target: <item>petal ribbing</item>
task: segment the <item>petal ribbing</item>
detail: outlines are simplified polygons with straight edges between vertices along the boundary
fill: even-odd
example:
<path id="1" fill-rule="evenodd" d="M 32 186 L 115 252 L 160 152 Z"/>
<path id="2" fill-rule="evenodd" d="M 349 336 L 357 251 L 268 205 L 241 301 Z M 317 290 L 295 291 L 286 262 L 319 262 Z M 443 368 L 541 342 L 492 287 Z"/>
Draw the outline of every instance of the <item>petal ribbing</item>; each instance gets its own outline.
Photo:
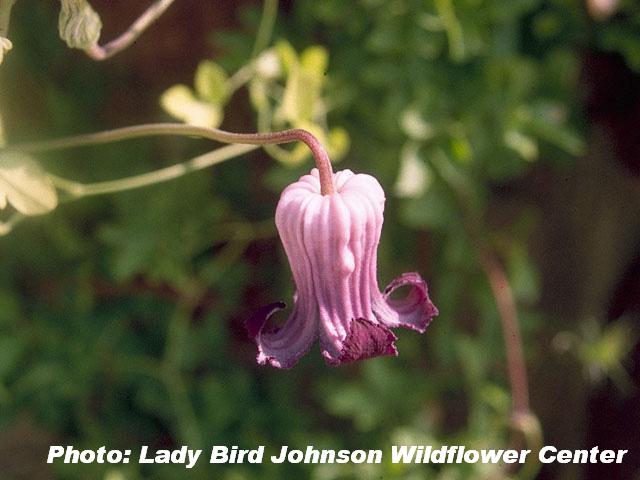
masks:
<path id="1" fill-rule="evenodd" d="M 246 326 L 258 345 L 258 362 L 285 369 L 293 366 L 315 339 L 319 339 L 323 357 L 328 364 L 333 365 L 383 355 L 397 355 L 395 344 L 396 337 L 389 328 L 406 327 L 422 332 L 438 312 L 428 296 L 426 283 L 415 273 L 405 274 L 394 280 L 382 294 L 377 285 L 377 250 L 382 227 L 385 198 L 383 189 L 374 177 L 345 170 L 334 174 L 335 192 L 329 195 L 321 195 L 318 171 L 314 169 L 284 190 L 276 208 L 276 225 L 290 264 L 297 293 L 292 314 L 281 327 L 271 328 L 265 327 L 270 316 L 285 305 L 279 303 L 262 307 Z M 402 301 L 390 298 L 391 292 L 403 286 L 411 286 L 409 294 Z"/>

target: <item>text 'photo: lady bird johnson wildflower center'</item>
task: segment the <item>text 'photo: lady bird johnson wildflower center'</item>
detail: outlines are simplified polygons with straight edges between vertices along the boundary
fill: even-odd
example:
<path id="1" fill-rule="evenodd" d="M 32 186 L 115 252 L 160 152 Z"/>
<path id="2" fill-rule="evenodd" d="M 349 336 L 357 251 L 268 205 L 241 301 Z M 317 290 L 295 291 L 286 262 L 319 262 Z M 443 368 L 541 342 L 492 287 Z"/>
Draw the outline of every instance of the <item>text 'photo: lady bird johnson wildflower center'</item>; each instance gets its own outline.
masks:
<path id="1" fill-rule="evenodd" d="M 0 480 L 281 480 L 640 480 L 640 53 L 640 0 L 140 0 L 0 0 Z"/>

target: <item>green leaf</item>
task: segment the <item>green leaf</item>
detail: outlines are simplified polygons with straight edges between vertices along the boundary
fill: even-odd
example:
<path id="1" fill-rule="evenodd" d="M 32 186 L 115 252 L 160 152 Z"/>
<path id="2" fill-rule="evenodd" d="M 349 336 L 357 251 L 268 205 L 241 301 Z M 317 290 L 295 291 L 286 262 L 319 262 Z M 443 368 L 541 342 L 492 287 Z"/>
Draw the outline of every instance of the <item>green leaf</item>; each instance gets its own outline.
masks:
<path id="1" fill-rule="evenodd" d="M 280 109 L 280 115 L 287 121 L 295 125 L 301 122 L 307 122 L 313 120 L 314 107 L 317 101 L 320 97 L 321 90 L 321 86 L 318 78 L 303 71 L 300 67 L 296 67 L 291 71 L 286 84 Z"/>
<path id="2" fill-rule="evenodd" d="M 8 202 L 19 212 L 25 215 L 37 215 L 47 213 L 55 209 L 58 203 L 57 193 L 47 173 L 28 155 L 18 152 L 1 152 L 0 157 L 0 208 L 4 208 Z"/>
<path id="3" fill-rule="evenodd" d="M 329 131 L 327 143 L 327 149 L 332 161 L 336 162 L 342 159 L 346 154 L 350 146 L 350 138 L 348 133 L 344 128 L 338 127 L 334 127 Z"/>
<path id="4" fill-rule="evenodd" d="M 259 111 L 269 108 L 269 99 L 267 89 L 265 82 L 255 79 L 250 82 L 248 87 L 249 91 L 250 100 L 255 109 Z"/>
<path id="5" fill-rule="evenodd" d="M 531 137 L 522 133 L 517 130 L 512 129 L 504 133 L 504 141 L 505 145 L 518 153 L 524 160 L 531 161 L 537 160 L 538 156 L 538 146 L 536 141 Z"/>
<path id="6" fill-rule="evenodd" d="M 288 75 L 279 113 L 285 120 L 297 126 L 302 122 L 309 122 L 313 120 L 315 108 L 320 99 L 328 62 L 328 55 L 325 48 L 314 46 L 306 49 L 302 54 L 299 62 L 292 56 L 290 51 L 285 48 L 288 53 L 288 57 L 286 68 Z"/>
<path id="7" fill-rule="evenodd" d="M 433 137 L 435 133 L 435 129 L 433 125 L 425 120 L 421 115 L 420 112 L 414 109 L 406 109 L 403 113 L 400 119 L 400 125 L 406 135 L 415 140 L 424 141 Z"/>
<path id="8" fill-rule="evenodd" d="M 300 63 L 303 69 L 310 74 L 322 78 L 326 73 L 328 65 L 328 53 L 325 48 L 318 46 L 311 46 L 303 51 L 300 57 Z"/>
<path id="9" fill-rule="evenodd" d="M 292 46 L 286 40 L 282 40 L 277 42 L 275 46 L 275 50 L 281 65 L 286 75 L 289 75 L 292 69 L 297 67 L 298 63 L 298 58 L 297 54 Z"/>
<path id="10" fill-rule="evenodd" d="M 196 94 L 202 99 L 218 105 L 224 105 L 230 94 L 230 90 L 228 84 L 228 77 L 225 71 L 216 63 L 212 61 L 206 60 L 200 63 L 197 68 L 194 81 Z"/>
<path id="11" fill-rule="evenodd" d="M 220 106 L 198 100 L 193 94 L 190 88 L 184 85 L 175 85 L 163 93 L 160 100 L 161 105 L 165 111 L 176 118 L 181 120 L 188 124 L 205 127 L 215 127 L 219 126 L 222 120 L 222 111 Z"/>
<path id="12" fill-rule="evenodd" d="M 61 8 L 58 25 L 60 38 L 65 41 L 70 48 L 86 49 L 97 44 L 100 36 L 102 25 L 99 15 L 94 11 L 89 3 L 85 0 L 61 0 Z"/>

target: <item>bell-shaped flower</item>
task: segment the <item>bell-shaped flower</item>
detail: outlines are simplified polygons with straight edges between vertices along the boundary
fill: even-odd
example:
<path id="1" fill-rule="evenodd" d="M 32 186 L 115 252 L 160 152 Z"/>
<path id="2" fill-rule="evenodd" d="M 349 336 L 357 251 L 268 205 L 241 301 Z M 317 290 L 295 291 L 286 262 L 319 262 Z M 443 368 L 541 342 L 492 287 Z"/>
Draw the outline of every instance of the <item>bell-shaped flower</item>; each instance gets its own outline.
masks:
<path id="1" fill-rule="evenodd" d="M 286 306 L 281 302 L 262 307 L 247 323 L 248 332 L 258 345 L 257 362 L 280 368 L 291 368 L 319 337 L 322 354 L 328 364 L 333 365 L 383 355 L 397 355 L 396 337 L 389 328 L 405 327 L 422 333 L 438 311 L 429 298 L 426 284 L 417 273 L 405 273 L 395 280 L 381 293 L 378 287 L 376 267 L 378 246 L 383 222 L 384 192 L 376 179 L 366 174 L 355 174 L 348 170 L 338 172 L 333 177 L 335 192 L 322 196 L 317 168 L 305 175 L 283 191 L 276 210 L 276 225 L 291 267 L 296 289 L 293 308 L 289 318 L 282 326 L 268 326 L 267 321 L 272 314 Z M 408 295 L 402 299 L 391 298 L 392 292 L 401 287 L 410 287 Z"/>

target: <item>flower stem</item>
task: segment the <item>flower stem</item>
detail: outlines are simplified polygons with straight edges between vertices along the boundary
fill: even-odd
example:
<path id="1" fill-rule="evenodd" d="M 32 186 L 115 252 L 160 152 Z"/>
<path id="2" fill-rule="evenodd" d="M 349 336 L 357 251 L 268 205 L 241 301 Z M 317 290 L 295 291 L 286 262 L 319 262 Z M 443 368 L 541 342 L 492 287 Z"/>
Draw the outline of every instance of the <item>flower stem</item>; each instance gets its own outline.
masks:
<path id="1" fill-rule="evenodd" d="M 515 432 L 523 433 L 526 441 L 537 443 L 542 436 L 536 416 L 530 411 L 528 378 L 518 319 L 517 306 L 509 280 L 504 268 L 491 247 L 487 245 L 487 234 L 483 220 L 483 214 L 477 207 L 478 203 L 472 190 L 451 167 L 443 152 L 440 157 L 436 156 L 432 159 L 432 164 L 445 182 L 450 187 L 461 214 L 462 222 L 471 244 L 477 254 L 479 266 L 487 277 L 497 308 L 500 319 L 506 355 L 507 369 L 511 393 L 511 426 L 513 431 L 510 442 L 515 447 L 522 440 L 516 437 Z"/>
<path id="2" fill-rule="evenodd" d="M 48 141 L 14 145 L 6 148 L 14 151 L 33 152 L 64 149 L 86 145 L 102 144 L 142 137 L 170 135 L 179 135 L 205 138 L 223 143 L 254 145 L 260 145 L 279 144 L 300 141 L 304 142 L 311 150 L 320 176 L 321 193 L 328 196 L 334 192 L 332 167 L 327 152 L 317 138 L 307 131 L 302 129 L 293 129 L 268 133 L 232 133 L 217 129 L 174 123 L 158 123 L 132 126 L 118 129 Z M 203 159 L 207 154 L 193 160 Z M 146 185 L 155 182 L 147 180 Z M 156 171 L 146 175 L 158 174 Z M 179 169 L 183 166 L 174 166 Z M 175 177 L 169 176 L 166 180 Z"/>
<path id="3" fill-rule="evenodd" d="M 173 2 L 175 0 L 158 0 L 153 4 L 130 26 L 128 30 L 115 39 L 103 46 L 95 45 L 85 50 L 85 53 L 92 58 L 99 61 L 107 59 L 125 49 L 133 43 L 152 23 L 156 21 Z"/>
<path id="4" fill-rule="evenodd" d="M 479 253 L 481 265 L 487 277 L 496 302 L 502 326 L 506 352 L 508 373 L 510 381 L 512 394 L 512 414 L 515 419 L 520 415 L 529 414 L 529 393 L 526 367 L 522 345 L 522 339 L 520 333 L 516 305 L 511 287 L 505 271 L 493 254 L 486 249 L 482 249 Z"/>
<path id="5" fill-rule="evenodd" d="M 251 145 L 229 145 L 194 158 L 182 163 L 143 174 L 133 176 L 111 181 L 100 182 L 89 184 L 85 184 L 50 175 L 55 186 L 66 192 L 73 198 L 79 198 L 119 192 L 135 189 L 171 180 L 192 172 L 200 170 L 256 149 L 258 147 Z"/>
<path id="6" fill-rule="evenodd" d="M 262 15 L 257 34 L 252 54 L 252 58 L 256 56 L 267 47 L 271 38 L 277 15 L 278 5 L 278 0 L 265 0 Z"/>
<path id="7" fill-rule="evenodd" d="M 451 59 L 456 62 L 459 62 L 463 60 L 465 55 L 465 48 L 462 29 L 459 21 L 456 15 L 452 0 L 435 0 L 435 6 L 442 23 L 446 30 L 449 43 L 449 51 Z"/>

